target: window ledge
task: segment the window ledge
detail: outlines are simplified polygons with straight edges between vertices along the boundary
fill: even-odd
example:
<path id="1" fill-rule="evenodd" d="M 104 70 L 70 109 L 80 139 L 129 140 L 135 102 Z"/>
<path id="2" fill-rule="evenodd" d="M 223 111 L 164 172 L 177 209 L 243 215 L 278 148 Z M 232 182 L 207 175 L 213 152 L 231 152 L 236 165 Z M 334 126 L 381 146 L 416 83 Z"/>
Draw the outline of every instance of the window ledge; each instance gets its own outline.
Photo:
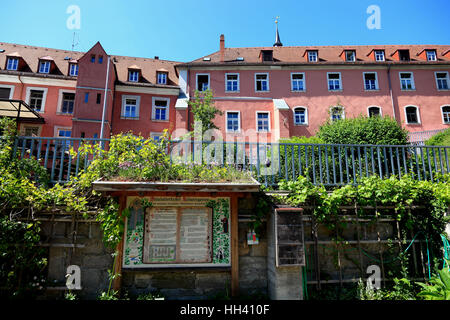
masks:
<path id="1" fill-rule="evenodd" d="M 139 117 L 127 117 L 121 116 L 121 119 L 126 120 L 139 120 Z"/>
<path id="2" fill-rule="evenodd" d="M 270 93 L 270 90 L 262 91 L 255 90 L 255 93 Z"/>
<path id="3" fill-rule="evenodd" d="M 364 89 L 365 92 L 377 92 L 381 90 L 378 88 L 376 89 Z"/>
<path id="4" fill-rule="evenodd" d="M 423 124 L 419 123 L 406 123 L 406 125 L 413 126 L 420 126 Z"/>
<path id="5" fill-rule="evenodd" d="M 410 92 L 411 91 L 412 92 L 416 91 L 416 89 L 401 89 L 401 91 Z"/>
<path id="6" fill-rule="evenodd" d="M 342 89 L 328 89 L 329 92 L 341 92 L 344 90 Z"/>
<path id="7" fill-rule="evenodd" d="M 291 88 L 291 92 L 294 93 L 304 93 L 307 91 L 305 90 L 292 90 Z"/>
<path id="8" fill-rule="evenodd" d="M 73 116 L 73 113 L 66 113 L 60 112 L 56 112 L 56 115 L 71 116 Z"/>
<path id="9" fill-rule="evenodd" d="M 308 126 L 308 123 L 303 123 L 305 124 L 299 123 L 294 123 L 294 126 Z"/>
<path id="10" fill-rule="evenodd" d="M 233 91 L 225 90 L 225 93 L 240 93 L 240 91 L 239 90 L 235 91 Z"/>
<path id="11" fill-rule="evenodd" d="M 161 120 L 151 119 L 151 121 L 156 122 L 169 122 L 169 120 Z"/>

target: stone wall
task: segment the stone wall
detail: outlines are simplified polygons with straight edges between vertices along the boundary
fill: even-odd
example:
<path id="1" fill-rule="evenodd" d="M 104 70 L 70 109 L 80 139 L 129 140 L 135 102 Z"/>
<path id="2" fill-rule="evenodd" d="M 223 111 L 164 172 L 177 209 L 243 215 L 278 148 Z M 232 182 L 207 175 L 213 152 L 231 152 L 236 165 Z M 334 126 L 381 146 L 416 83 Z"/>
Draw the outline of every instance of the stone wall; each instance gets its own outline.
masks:
<path id="1" fill-rule="evenodd" d="M 78 265 L 81 270 L 81 282 L 82 290 L 74 292 L 82 299 L 96 299 L 103 291 L 107 290 L 109 282 L 108 271 L 113 265 L 113 250 L 105 248 L 102 239 L 102 233 L 98 222 L 79 219 L 74 222 L 68 215 L 64 221 L 44 221 L 42 225 L 43 243 L 49 248 L 48 267 L 48 282 L 51 287 L 46 292 L 46 298 L 62 298 L 65 292 L 65 279 L 67 267 L 71 265 Z M 159 292 L 167 299 L 217 299 L 231 297 L 231 268 L 224 268 L 213 267 L 207 268 L 159 269 L 122 269 L 122 288 L 131 297 L 152 292 Z M 244 297 L 267 297 L 267 233 L 264 226 L 257 245 L 247 245 L 248 220 L 256 203 L 252 196 L 240 199 L 239 204 L 239 222 L 238 226 L 239 242 L 239 294 Z"/>
<path id="2" fill-rule="evenodd" d="M 81 270 L 81 284 L 82 290 L 74 292 L 82 299 L 94 299 L 98 297 L 102 291 L 106 290 L 108 286 L 108 272 L 107 270 L 111 268 L 113 261 L 112 255 L 113 251 L 104 247 L 102 240 L 102 232 L 98 223 L 92 222 L 82 222 L 83 220 L 73 223 L 69 220 L 68 222 L 53 222 L 47 221 L 42 223 L 41 227 L 43 235 L 43 245 L 48 247 L 48 282 L 46 294 L 47 298 L 58 298 L 62 297 L 66 290 L 65 286 L 67 267 L 70 265 L 78 265 Z"/>

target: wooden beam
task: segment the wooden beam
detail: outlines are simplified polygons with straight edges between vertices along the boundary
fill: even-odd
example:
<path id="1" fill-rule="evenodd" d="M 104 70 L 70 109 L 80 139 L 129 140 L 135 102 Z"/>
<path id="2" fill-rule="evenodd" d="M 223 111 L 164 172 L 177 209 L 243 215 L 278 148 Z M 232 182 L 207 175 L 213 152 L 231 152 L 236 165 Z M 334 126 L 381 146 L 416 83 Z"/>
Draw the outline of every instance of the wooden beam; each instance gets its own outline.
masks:
<path id="1" fill-rule="evenodd" d="M 117 256 L 115 257 L 116 261 L 115 265 L 114 270 L 113 269 L 114 274 L 118 274 L 120 275 L 113 280 L 113 284 L 112 286 L 114 291 L 120 291 L 121 287 L 122 271 L 123 249 L 124 243 L 124 239 L 125 235 L 123 234 L 121 240 L 117 246 L 116 250 Z M 119 197 L 119 211 L 118 213 L 121 218 L 123 210 L 126 208 L 126 202 L 127 198 L 125 194 L 124 194 Z"/>
<path id="2" fill-rule="evenodd" d="M 238 196 L 234 194 L 231 198 L 231 291 L 232 297 L 238 296 L 239 292 L 239 264 L 238 231 Z"/>

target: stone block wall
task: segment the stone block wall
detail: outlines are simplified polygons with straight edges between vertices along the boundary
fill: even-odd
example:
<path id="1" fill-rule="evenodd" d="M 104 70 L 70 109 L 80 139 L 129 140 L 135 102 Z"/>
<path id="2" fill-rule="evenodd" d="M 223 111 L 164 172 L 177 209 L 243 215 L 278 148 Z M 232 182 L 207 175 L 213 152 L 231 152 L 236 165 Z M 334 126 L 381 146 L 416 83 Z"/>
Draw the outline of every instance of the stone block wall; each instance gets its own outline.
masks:
<path id="1" fill-rule="evenodd" d="M 113 261 L 112 250 L 105 248 L 102 241 L 102 232 L 98 223 L 75 222 L 73 225 L 70 219 L 68 222 L 53 222 L 47 221 L 42 223 L 41 227 L 43 236 L 42 239 L 43 245 L 48 247 L 49 256 L 47 270 L 48 274 L 47 281 L 47 289 L 45 294 L 47 298 L 62 298 L 66 290 L 65 286 L 67 269 L 68 265 L 76 265 L 80 267 L 81 275 L 81 290 L 72 291 L 81 299 L 95 299 L 104 291 L 108 289 L 108 269 L 111 269 Z"/>

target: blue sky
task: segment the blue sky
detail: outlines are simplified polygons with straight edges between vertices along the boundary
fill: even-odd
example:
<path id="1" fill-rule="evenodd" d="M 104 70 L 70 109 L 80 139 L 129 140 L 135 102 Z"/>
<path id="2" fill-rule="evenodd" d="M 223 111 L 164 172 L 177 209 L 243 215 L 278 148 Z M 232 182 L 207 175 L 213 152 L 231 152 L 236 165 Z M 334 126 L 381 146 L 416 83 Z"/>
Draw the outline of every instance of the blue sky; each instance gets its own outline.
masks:
<path id="1" fill-rule="evenodd" d="M 109 54 L 143 57 L 159 56 L 162 60 L 189 61 L 219 50 L 219 35 L 224 33 L 226 47 L 247 47 L 270 46 L 274 43 L 275 31 L 274 17 L 279 16 L 279 28 L 281 40 L 284 46 L 323 45 L 392 44 L 450 44 L 450 0 L 346 0 L 342 1 L 300 0 L 187 0 L 183 1 L 177 0 L 57 0 L 20 0 L 3 2 L 0 23 L 0 42 L 8 42 L 71 50 L 73 31 L 76 31 L 76 51 L 86 51 L 99 40 Z M 65 12 L 71 4 L 80 7 L 80 30 L 71 30 L 67 28 L 66 22 L 71 15 Z M 381 29 L 368 29 L 366 23 L 370 15 L 366 11 L 371 4 L 380 7 Z"/>

